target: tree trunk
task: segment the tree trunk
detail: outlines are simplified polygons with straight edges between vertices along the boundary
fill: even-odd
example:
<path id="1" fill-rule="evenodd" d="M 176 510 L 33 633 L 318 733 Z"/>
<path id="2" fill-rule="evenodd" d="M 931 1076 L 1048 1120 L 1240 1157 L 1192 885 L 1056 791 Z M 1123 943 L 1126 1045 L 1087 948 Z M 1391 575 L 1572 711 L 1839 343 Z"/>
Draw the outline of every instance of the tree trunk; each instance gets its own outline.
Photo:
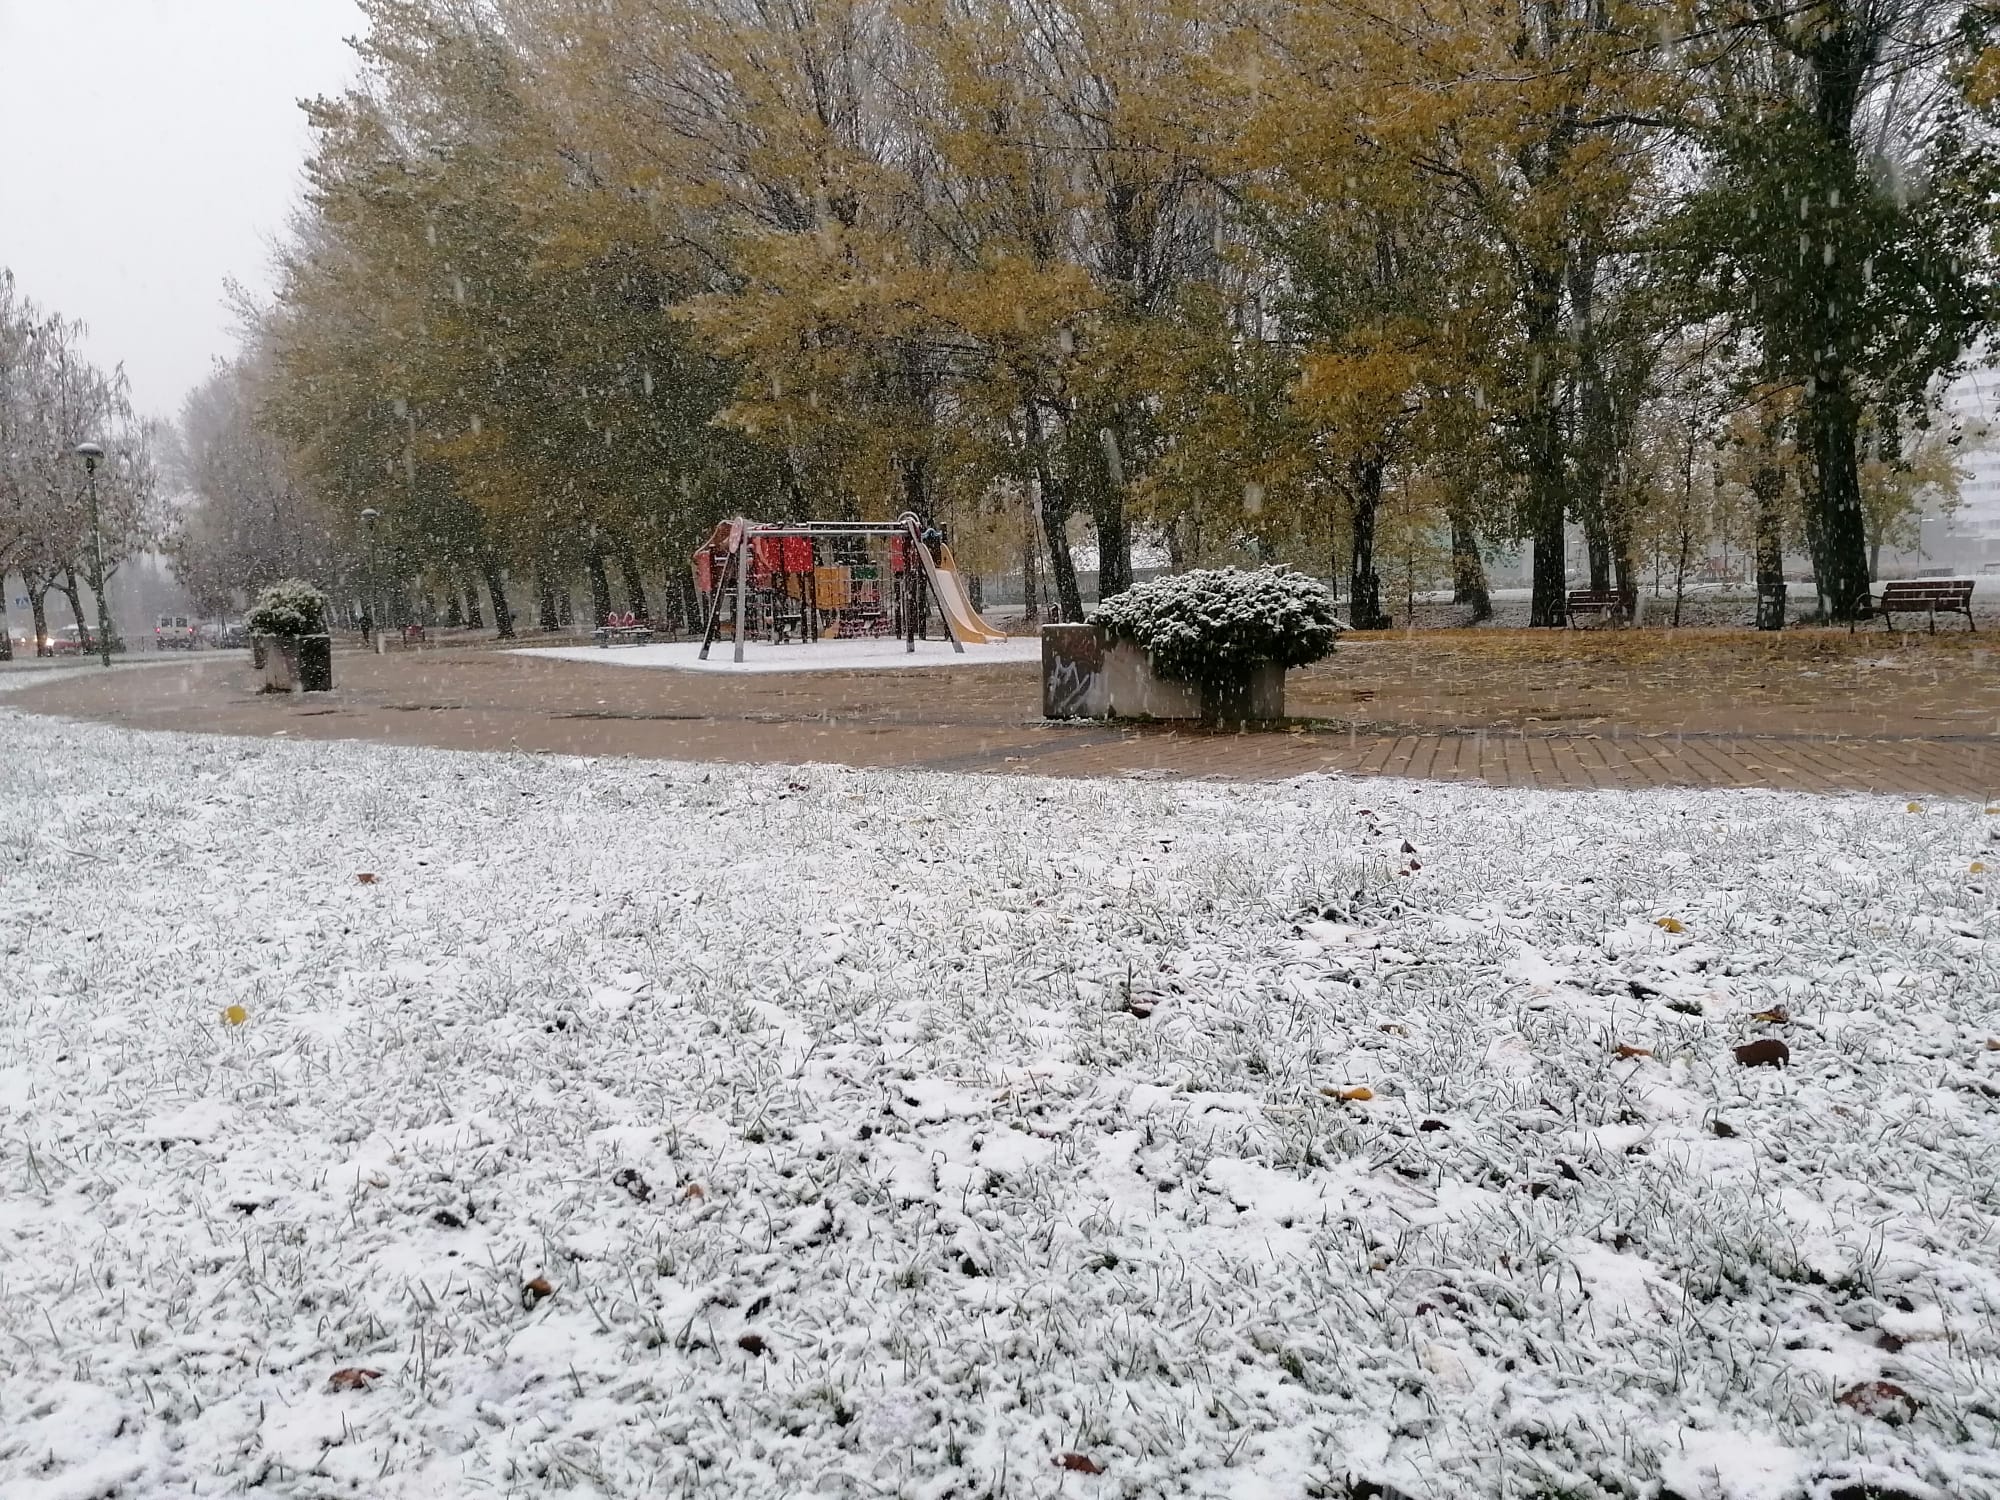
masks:
<path id="1" fill-rule="evenodd" d="M 1100 601 L 1131 589 L 1132 583 L 1131 549 L 1124 502 L 1124 470 L 1120 447 L 1114 430 L 1107 426 L 1097 432 L 1102 465 L 1099 482 L 1092 486 L 1091 505 L 1098 543 L 1099 566 L 1097 594 Z"/>
<path id="2" fill-rule="evenodd" d="M 94 633 L 83 612 L 80 595 L 80 584 L 73 567 L 64 569 L 61 585 L 61 590 L 70 604 L 81 642 L 88 642 Z"/>
<path id="3" fill-rule="evenodd" d="M 477 589 L 473 580 L 468 579 L 462 583 L 463 607 L 463 615 L 468 627 L 476 630 L 484 628 L 484 619 Z"/>
<path id="4" fill-rule="evenodd" d="M 647 620 L 651 618 L 638 559 L 630 545 L 621 543 L 617 553 L 621 576 L 628 607 L 638 619 Z"/>
<path id="5" fill-rule="evenodd" d="M 1026 395 L 1026 418 L 1029 443 L 1040 493 L 1041 519 L 1049 552 L 1052 578 L 1056 592 L 1056 604 L 1062 620 L 1082 621 L 1083 611 L 1080 590 L 1067 536 L 1068 503 L 1064 490 L 1051 471 L 1038 398 L 1031 390 Z"/>
<path id="6" fill-rule="evenodd" d="M 613 610 L 612 596 L 606 567 L 604 550 L 598 544 L 592 544 L 586 555 L 586 569 L 591 591 L 593 612 L 593 627 L 603 624 Z"/>
<path id="7" fill-rule="evenodd" d="M 538 625 L 543 632 L 554 632 L 559 628 L 560 622 L 557 598 L 549 562 L 545 557 L 535 567 L 535 578 L 538 603 Z"/>
<path id="8" fill-rule="evenodd" d="M 461 595 L 455 585 L 448 582 L 446 586 L 446 607 L 444 624 L 450 628 L 462 627 L 464 623 Z"/>
<path id="9" fill-rule="evenodd" d="M 1038 523 L 1033 500 L 1033 485 L 1023 489 L 1023 527 L 1021 557 L 1023 618 L 1026 624 L 1037 624 L 1041 617 Z"/>
<path id="10" fill-rule="evenodd" d="M 905 509 L 927 523 L 933 522 L 927 482 L 927 464 L 925 455 L 919 453 L 901 456 L 896 462 L 903 492 Z"/>
<path id="11" fill-rule="evenodd" d="M 48 584 L 38 588 L 28 583 L 33 628 L 35 640 L 35 655 L 39 657 L 51 655 L 53 650 L 49 644 L 49 633 L 46 611 L 46 597 Z"/>
<path id="12" fill-rule="evenodd" d="M 1565 623 L 1567 586 L 1564 529 L 1566 503 L 1564 454 L 1557 391 L 1557 356 L 1560 338 L 1561 281 L 1557 273 L 1531 270 L 1522 303 L 1530 372 L 1529 408 L 1524 425 L 1529 534 L 1532 539 L 1532 573 L 1531 626 L 1559 626 Z"/>
<path id="13" fill-rule="evenodd" d="M 1850 394 L 1831 382 L 1820 382 L 1807 393 L 1805 411 L 1818 483 L 1812 505 L 1817 514 L 1820 557 L 1815 559 L 1819 590 L 1826 599 L 1830 619 L 1847 622 L 1865 617 L 1871 572 L 1866 542 L 1866 529 L 1860 499 L 1856 446 L 1859 420 L 1858 406 Z"/>
<path id="14" fill-rule="evenodd" d="M 1570 302 L 1577 329 L 1576 412 L 1578 425 L 1573 440 L 1574 510 L 1585 534 L 1591 591 L 1606 592 L 1611 588 L 1613 550 L 1606 504 L 1606 491 L 1616 439 L 1615 415 L 1604 371 L 1600 339 L 1593 320 L 1598 256 L 1580 246 L 1569 267 Z"/>
<path id="15" fill-rule="evenodd" d="M 678 630 L 692 636 L 701 629 L 699 597 L 694 585 L 693 576 L 690 567 L 680 567 L 671 576 L 679 582 L 675 591 L 679 604 Z"/>
<path id="16" fill-rule="evenodd" d="M 481 557 L 480 568 L 491 602 L 497 639 L 512 639 L 515 635 L 514 622 L 506 595 L 502 571 L 495 557 L 489 553 Z"/>
<path id="17" fill-rule="evenodd" d="M 1463 505 L 1455 505 L 1450 509 L 1451 549 L 1454 593 L 1453 604 L 1472 607 L 1471 623 L 1483 622 L 1491 617 L 1493 613 L 1488 582 L 1475 530 Z"/>
<path id="18" fill-rule="evenodd" d="M 1379 458 L 1369 457 L 1349 461 L 1347 490 L 1350 507 L 1350 622 L 1356 630 L 1387 630 L 1392 622 L 1382 608 L 1380 577 L 1375 565 L 1374 542 L 1381 497 L 1384 466 Z"/>
<path id="19" fill-rule="evenodd" d="M 1750 486 L 1757 503 L 1756 524 L 1756 589 L 1759 605 L 1757 625 L 1760 630 L 1779 630 L 1784 626 L 1782 595 L 1784 589 L 1781 508 L 1783 473 L 1775 464 L 1767 464 L 1754 471 Z"/>

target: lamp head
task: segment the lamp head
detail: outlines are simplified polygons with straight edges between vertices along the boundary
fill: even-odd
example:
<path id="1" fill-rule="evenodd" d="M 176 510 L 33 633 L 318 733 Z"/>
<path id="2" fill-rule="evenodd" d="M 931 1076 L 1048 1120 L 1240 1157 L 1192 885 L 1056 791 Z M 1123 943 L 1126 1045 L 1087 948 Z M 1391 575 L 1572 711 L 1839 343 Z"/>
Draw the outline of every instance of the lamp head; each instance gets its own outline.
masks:
<path id="1" fill-rule="evenodd" d="M 104 451 L 101 445 L 93 441 L 87 441 L 77 444 L 74 450 L 75 454 L 82 459 L 88 469 L 94 469 L 104 456 Z"/>

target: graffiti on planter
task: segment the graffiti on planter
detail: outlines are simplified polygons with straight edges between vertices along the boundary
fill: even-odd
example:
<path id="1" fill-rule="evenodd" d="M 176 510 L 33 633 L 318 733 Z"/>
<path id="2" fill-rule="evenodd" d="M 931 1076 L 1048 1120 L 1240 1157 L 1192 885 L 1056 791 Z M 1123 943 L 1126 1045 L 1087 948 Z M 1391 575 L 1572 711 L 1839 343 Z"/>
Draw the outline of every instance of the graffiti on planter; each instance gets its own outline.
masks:
<path id="1" fill-rule="evenodd" d="M 1095 717 L 1105 712 L 1104 650 L 1102 642 L 1094 626 L 1073 624 L 1045 626 L 1042 633 L 1043 655 L 1044 716 L 1050 718 Z"/>

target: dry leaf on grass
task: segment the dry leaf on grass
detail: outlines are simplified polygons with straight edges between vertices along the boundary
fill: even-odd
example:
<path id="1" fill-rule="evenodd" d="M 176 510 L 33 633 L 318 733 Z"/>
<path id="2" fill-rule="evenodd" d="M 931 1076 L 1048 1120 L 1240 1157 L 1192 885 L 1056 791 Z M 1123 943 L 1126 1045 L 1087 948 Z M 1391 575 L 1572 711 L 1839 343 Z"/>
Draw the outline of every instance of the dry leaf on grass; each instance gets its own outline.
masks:
<path id="1" fill-rule="evenodd" d="M 1744 1067 L 1765 1066 L 1788 1066 L 1790 1058 L 1790 1050 L 1785 1042 L 1774 1039 L 1761 1039 L 1734 1048 L 1734 1056 L 1737 1063 Z"/>
<path id="2" fill-rule="evenodd" d="M 1672 917 L 1663 917 L 1656 920 L 1655 925 L 1671 934 L 1679 934 L 1686 931 L 1684 924 Z"/>
<path id="3" fill-rule="evenodd" d="M 555 1289 L 545 1277 L 537 1276 L 524 1285 L 522 1291 L 523 1306 L 531 1310 L 542 1301 L 554 1295 Z"/>
<path id="4" fill-rule="evenodd" d="M 222 1017 L 229 1026 L 239 1026 L 247 1022 L 249 1014 L 246 1008 L 239 1004 L 231 1004 L 222 1013 Z"/>
<path id="5" fill-rule="evenodd" d="M 1322 1087 L 1320 1092 L 1323 1096 L 1345 1102 L 1359 1102 L 1371 1100 L 1375 1097 L 1372 1089 L 1363 1086 L 1342 1088 Z"/>
<path id="6" fill-rule="evenodd" d="M 1836 1396 L 1837 1403 L 1866 1416 L 1873 1417 L 1894 1425 L 1912 1419 L 1921 1405 L 1906 1389 L 1887 1381 L 1877 1380 L 1853 1385 Z"/>
<path id="7" fill-rule="evenodd" d="M 1787 1024 L 1791 1019 L 1787 1007 L 1778 1006 L 1754 1013 L 1752 1019 L 1759 1022 L 1774 1024 Z"/>
<path id="8" fill-rule="evenodd" d="M 345 1367 L 333 1371 L 328 1382 L 329 1389 L 336 1391 L 350 1391 L 363 1390 L 381 1377 L 382 1372 L 378 1370 L 353 1367 Z"/>
<path id="9" fill-rule="evenodd" d="M 370 885 L 377 883 L 378 878 L 376 874 L 371 872 L 364 872 L 356 874 L 356 879 L 359 884 Z"/>
<path id="10" fill-rule="evenodd" d="M 1066 1471 L 1094 1475 L 1105 1473 L 1104 1467 L 1085 1454 L 1067 1452 L 1058 1456 L 1054 1461 L 1056 1466 Z"/>
<path id="11" fill-rule="evenodd" d="M 1615 1056 L 1620 1059 L 1650 1058 L 1654 1055 L 1651 1049 L 1627 1044 L 1618 1044 L 1615 1049 Z"/>
<path id="12" fill-rule="evenodd" d="M 705 1190 L 699 1182 L 691 1182 L 683 1190 L 680 1195 L 680 1201 L 704 1200 L 706 1196 Z"/>

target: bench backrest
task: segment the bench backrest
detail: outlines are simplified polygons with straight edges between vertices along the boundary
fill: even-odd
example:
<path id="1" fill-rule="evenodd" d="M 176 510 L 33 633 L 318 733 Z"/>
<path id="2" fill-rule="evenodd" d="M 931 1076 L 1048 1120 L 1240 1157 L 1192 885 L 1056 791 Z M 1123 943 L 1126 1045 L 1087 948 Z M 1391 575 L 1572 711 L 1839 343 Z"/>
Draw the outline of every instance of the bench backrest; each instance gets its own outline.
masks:
<path id="1" fill-rule="evenodd" d="M 1572 607 L 1599 605 L 1618 605 L 1621 601 L 1621 596 L 1615 591 L 1603 591 L 1581 590 L 1566 593 L 1566 603 Z"/>
<path id="2" fill-rule="evenodd" d="M 1883 606 L 1944 604 L 1954 606 L 1969 605 L 1975 582 L 1970 579 L 1949 579 L 1945 580 L 1921 580 L 1888 582 L 1883 585 L 1881 599 Z"/>

